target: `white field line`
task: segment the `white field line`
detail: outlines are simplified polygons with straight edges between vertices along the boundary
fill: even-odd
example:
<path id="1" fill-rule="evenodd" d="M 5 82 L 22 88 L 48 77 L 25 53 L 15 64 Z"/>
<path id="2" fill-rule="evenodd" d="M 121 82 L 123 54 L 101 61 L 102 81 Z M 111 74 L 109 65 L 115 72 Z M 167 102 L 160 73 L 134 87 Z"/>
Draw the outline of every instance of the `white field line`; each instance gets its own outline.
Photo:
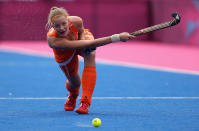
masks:
<path id="1" fill-rule="evenodd" d="M 96 100 L 199 100 L 199 97 L 94 97 L 91 99 Z M 0 100 L 64 100 L 68 97 L 0 97 Z M 80 99 L 80 98 L 81 97 L 77 98 Z"/>

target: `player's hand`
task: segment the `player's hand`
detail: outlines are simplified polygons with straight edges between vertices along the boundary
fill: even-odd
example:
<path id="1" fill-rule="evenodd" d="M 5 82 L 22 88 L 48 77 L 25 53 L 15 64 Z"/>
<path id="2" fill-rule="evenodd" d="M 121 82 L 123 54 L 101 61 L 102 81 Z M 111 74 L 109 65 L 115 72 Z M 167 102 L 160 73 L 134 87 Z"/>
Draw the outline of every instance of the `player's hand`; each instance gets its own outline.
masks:
<path id="1" fill-rule="evenodd" d="M 119 34 L 120 38 L 120 41 L 125 42 L 128 40 L 129 40 L 135 37 L 136 36 L 130 35 L 128 32 L 124 32 Z"/>

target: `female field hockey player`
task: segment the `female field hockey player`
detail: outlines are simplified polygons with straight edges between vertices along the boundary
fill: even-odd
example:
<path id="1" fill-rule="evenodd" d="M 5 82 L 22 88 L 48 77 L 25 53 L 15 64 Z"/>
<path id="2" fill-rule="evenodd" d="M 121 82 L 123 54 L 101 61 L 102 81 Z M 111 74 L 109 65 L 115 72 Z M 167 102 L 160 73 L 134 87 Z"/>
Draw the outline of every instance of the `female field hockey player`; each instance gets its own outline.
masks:
<path id="1" fill-rule="evenodd" d="M 49 45 L 53 50 L 55 59 L 61 69 L 67 77 L 66 84 L 66 88 L 69 92 L 67 99 L 64 105 L 65 111 L 74 111 L 76 104 L 76 100 L 79 94 L 80 86 L 82 82 L 82 95 L 80 103 L 80 107 L 76 109 L 76 112 L 80 114 L 88 114 L 91 103 L 91 99 L 96 82 L 96 71 L 95 52 L 96 54 L 95 48 L 101 46 L 115 42 L 120 41 L 124 42 L 132 38 L 133 36 L 126 32 L 121 33 L 106 37 L 95 39 L 92 34 L 88 29 L 84 29 L 83 21 L 80 17 L 74 16 L 70 16 L 64 8 L 52 7 L 49 14 L 47 26 L 50 28 L 47 34 L 47 40 Z M 84 69 L 82 75 L 82 80 L 81 80 L 79 71 L 78 67 L 79 65 L 78 54 L 84 58 Z"/>

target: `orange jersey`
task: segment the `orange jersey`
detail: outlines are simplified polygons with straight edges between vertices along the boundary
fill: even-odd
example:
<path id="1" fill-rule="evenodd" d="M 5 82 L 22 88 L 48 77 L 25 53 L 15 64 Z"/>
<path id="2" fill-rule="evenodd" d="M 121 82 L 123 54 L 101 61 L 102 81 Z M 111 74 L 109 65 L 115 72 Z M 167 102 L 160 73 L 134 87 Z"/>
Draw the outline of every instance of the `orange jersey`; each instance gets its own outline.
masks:
<path id="1" fill-rule="evenodd" d="M 71 58 L 75 54 L 76 50 L 71 50 L 57 49 L 53 49 L 54 55 L 56 62 L 61 63 L 66 61 Z M 62 38 L 64 37 L 60 37 L 56 31 L 57 30 L 55 30 L 52 28 L 48 31 L 47 36 L 48 37 L 53 37 Z M 76 41 L 78 38 L 78 33 L 77 31 L 70 21 L 69 22 L 69 28 L 73 33 L 75 36 Z"/>
<path id="2" fill-rule="evenodd" d="M 76 50 L 71 50 L 57 49 L 53 49 L 54 55 L 56 62 L 61 63 L 68 61 L 69 59 L 73 59 L 71 58 L 76 54 Z M 48 31 L 47 36 L 48 37 L 53 37 L 62 38 L 64 37 L 60 37 L 56 31 L 57 30 L 55 30 L 52 28 Z M 93 35 L 92 34 L 89 30 L 90 29 L 84 29 L 85 36 L 85 40 L 90 40 L 94 39 Z M 73 26 L 71 21 L 69 21 L 69 28 L 73 33 L 75 35 L 75 39 L 78 40 L 78 32 L 74 26 Z"/>

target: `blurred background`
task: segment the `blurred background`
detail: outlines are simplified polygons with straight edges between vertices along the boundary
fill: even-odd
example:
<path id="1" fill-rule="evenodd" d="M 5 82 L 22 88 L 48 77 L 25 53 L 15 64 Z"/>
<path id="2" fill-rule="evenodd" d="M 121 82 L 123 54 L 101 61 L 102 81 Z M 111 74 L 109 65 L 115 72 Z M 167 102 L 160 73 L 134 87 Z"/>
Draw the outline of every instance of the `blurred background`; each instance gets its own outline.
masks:
<path id="1" fill-rule="evenodd" d="M 181 23 L 175 27 L 151 33 L 137 38 L 132 41 L 150 41 L 159 43 L 176 44 L 198 47 L 199 45 L 199 0 L 130 0 L 0 0 L 0 41 L 37 41 L 46 40 L 46 35 L 47 31 L 45 28 L 49 11 L 52 6 L 64 7 L 68 11 L 70 15 L 79 16 L 83 18 L 84 22 L 85 28 L 89 28 L 93 33 L 96 38 L 114 34 L 126 31 L 131 32 L 156 24 L 172 20 L 171 14 L 175 12 L 179 13 L 182 18 Z"/>

